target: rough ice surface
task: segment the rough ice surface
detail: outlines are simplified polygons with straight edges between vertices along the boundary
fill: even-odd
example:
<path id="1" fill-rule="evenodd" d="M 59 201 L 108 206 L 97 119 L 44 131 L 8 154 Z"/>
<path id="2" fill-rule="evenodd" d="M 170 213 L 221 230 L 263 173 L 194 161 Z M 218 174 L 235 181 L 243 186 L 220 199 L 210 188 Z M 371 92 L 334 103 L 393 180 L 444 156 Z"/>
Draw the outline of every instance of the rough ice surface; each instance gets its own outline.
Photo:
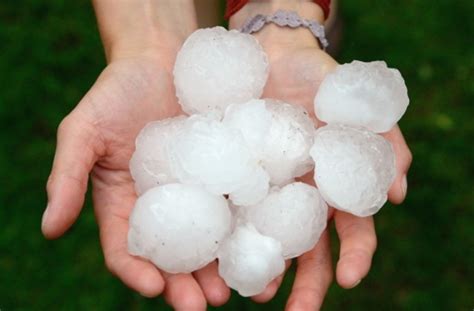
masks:
<path id="1" fill-rule="evenodd" d="M 323 200 L 316 188 L 307 184 L 299 182 L 295 182 L 287 185 L 282 188 L 275 187 L 264 201 L 255 206 L 240 208 L 238 212 L 244 220 L 253 224 L 258 231 L 262 234 L 273 238 L 281 243 L 283 255 L 285 259 L 297 257 L 313 248 L 319 239 L 322 233 L 326 227 L 328 206 Z"/>
<path id="2" fill-rule="evenodd" d="M 129 220 L 128 247 L 130 253 L 148 259 L 161 269 L 170 273 L 188 273 L 196 270 L 204 266 L 216 258 L 219 246 L 230 233 L 231 227 L 231 214 L 226 201 L 223 197 L 210 194 L 198 186 L 178 184 L 168 184 L 150 189 L 138 198 Z"/>
<path id="3" fill-rule="evenodd" d="M 166 150 L 168 142 L 174 139 L 176 132 L 184 124 L 185 116 L 180 116 L 176 117 L 148 123 L 141 131 L 136 138 L 136 148 L 129 165 L 131 175 L 135 182 L 135 187 L 137 194 L 141 194 L 145 192 L 149 189 L 158 185 L 177 181 L 170 168 L 168 154 Z"/>
<path id="4" fill-rule="evenodd" d="M 240 295 L 246 297 L 256 295 L 264 291 L 266 287 L 270 282 L 284 271 L 285 266 L 280 243 L 272 238 L 262 235 L 250 224 L 238 226 L 229 238 L 225 240 L 218 252 L 219 265 L 218 268 L 219 274 L 225 281 L 228 286 L 238 291 Z"/>
<path id="5" fill-rule="evenodd" d="M 309 151 L 313 143 L 315 129 L 313 123 L 308 114 L 303 107 L 289 104 L 278 100 L 266 99 L 266 107 L 271 114 L 271 124 L 267 134 L 260 159 L 262 166 L 266 169 L 270 176 L 271 183 L 275 185 L 281 185 L 312 170 L 313 164 L 309 154 Z"/>
<path id="6" fill-rule="evenodd" d="M 245 184 L 233 192 L 229 194 L 229 198 L 235 205 L 242 206 L 247 206 L 256 204 L 264 199 L 267 195 L 269 188 L 269 180 L 270 178 L 267 172 L 262 168 L 259 165 L 254 172 L 247 180 Z"/>
<path id="7" fill-rule="evenodd" d="M 240 132 L 226 127 L 219 121 L 211 117 L 200 115 L 192 115 L 185 121 L 183 126 L 177 132 L 174 140 L 169 145 L 169 156 L 171 161 L 170 165 L 173 173 L 181 183 L 202 185 L 209 191 L 215 194 L 228 194 L 242 187 L 254 173 L 257 164 L 246 145 Z"/>
<path id="8" fill-rule="evenodd" d="M 373 215 L 383 206 L 387 199 L 387 193 L 395 177 L 395 159 L 391 144 L 381 136 L 365 129 L 342 125 L 330 124 L 317 130 L 314 144 L 311 150 L 311 155 L 315 162 L 315 181 L 322 196 L 328 204 L 336 208 L 361 217 Z"/>
<path id="9" fill-rule="evenodd" d="M 234 30 L 229 31 L 222 27 L 213 28 L 199 29 L 190 35 L 177 55 L 174 70 L 174 80 L 177 96 L 184 111 L 189 114 L 202 113 L 212 111 L 222 114 L 227 106 L 237 103 L 244 103 L 253 98 L 260 98 L 268 75 L 268 61 L 263 49 L 253 36 Z"/>
<path id="10" fill-rule="evenodd" d="M 409 103 L 407 89 L 403 78 L 397 69 L 388 68 L 384 61 L 363 62 L 354 60 L 352 63 L 339 65 L 335 71 L 327 75 L 321 84 L 314 101 L 316 117 L 327 123 L 339 123 L 356 126 L 362 126 L 376 133 L 387 132 L 396 124 L 405 112 Z"/>
<path id="11" fill-rule="evenodd" d="M 263 146 L 272 123 L 272 114 L 266 107 L 265 100 L 259 99 L 252 99 L 246 103 L 240 104 L 236 104 L 229 106 L 225 112 L 225 115 L 223 119 L 223 124 L 231 128 L 241 131 L 242 134 L 249 148 L 254 154 L 257 157 L 261 157 Z"/>

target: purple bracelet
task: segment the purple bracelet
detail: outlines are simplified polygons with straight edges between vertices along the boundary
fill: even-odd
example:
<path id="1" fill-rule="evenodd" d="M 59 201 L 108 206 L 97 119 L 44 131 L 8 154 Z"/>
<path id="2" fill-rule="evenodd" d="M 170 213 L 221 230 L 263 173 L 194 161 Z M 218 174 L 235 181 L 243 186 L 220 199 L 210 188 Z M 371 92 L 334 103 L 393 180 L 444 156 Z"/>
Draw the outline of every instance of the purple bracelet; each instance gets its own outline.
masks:
<path id="1" fill-rule="evenodd" d="M 273 15 L 267 16 L 259 14 L 248 20 L 240 30 L 241 32 L 251 34 L 260 31 L 265 25 L 269 23 L 273 23 L 281 27 L 288 27 L 293 28 L 304 27 L 309 29 L 314 36 L 319 42 L 324 50 L 329 44 L 325 37 L 325 33 L 324 26 L 318 22 L 313 20 L 309 20 L 301 18 L 296 12 L 292 11 L 287 11 L 277 10 Z"/>

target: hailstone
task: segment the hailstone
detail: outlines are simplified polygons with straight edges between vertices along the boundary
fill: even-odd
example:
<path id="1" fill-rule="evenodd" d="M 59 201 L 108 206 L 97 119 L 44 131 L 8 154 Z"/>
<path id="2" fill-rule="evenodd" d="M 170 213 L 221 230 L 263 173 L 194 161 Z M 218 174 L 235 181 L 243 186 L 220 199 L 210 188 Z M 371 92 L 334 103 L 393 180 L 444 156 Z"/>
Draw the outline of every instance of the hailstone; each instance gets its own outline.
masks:
<path id="1" fill-rule="evenodd" d="M 281 244 L 272 238 L 262 235 L 250 224 L 238 225 L 230 237 L 224 241 L 218 252 L 218 257 L 219 263 L 218 270 L 219 274 L 224 280 L 228 286 L 238 291 L 240 295 L 246 297 L 260 294 L 273 279 L 284 272 L 285 264 L 281 251 Z"/>
<path id="2" fill-rule="evenodd" d="M 276 185 L 283 185 L 308 172 L 313 168 L 313 163 L 309 155 L 309 150 L 313 143 L 315 129 L 312 121 L 303 107 L 289 104 L 281 101 L 270 99 L 252 100 L 244 104 L 230 106 L 227 110 L 222 123 L 241 132 L 247 145 L 270 176 L 270 183 Z"/>
<path id="3" fill-rule="evenodd" d="M 395 159 L 391 144 L 381 136 L 365 129 L 342 125 L 330 124 L 317 130 L 314 144 L 311 150 L 311 155 L 315 162 L 315 173 L 314 178 L 320 193 L 327 203 L 333 207 L 361 217 L 373 215 L 383 206 L 387 199 L 387 193 L 395 177 Z"/>
<path id="4" fill-rule="evenodd" d="M 290 104 L 276 100 L 266 99 L 266 108 L 271 114 L 272 118 L 270 127 L 267 134 L 260 159 L 262 165 L 270 175 L 271 184 L 282 185 L 296 177 L 299 177 L 312 170 L 314 164 L 309 155 L 309 151 L 313 143 L 315 130 L 313 123 L 308 114 L 303 107 Z"/>
<path id="5" fill-rule="evenodd" d="M 257 168 L 257 163 L 246 145 L 240 132 L 226 127 L 219 121 L 211 117 L 200 115 L 192 115 L 185 121 L 183 126 L 177 131 L 175 139 L 169 145 L 170 166 L 173 173 L 181 183 L 202 185 L 213 194 L 228 194 L 242 187 L 254 173 Z"/>
<path id="6" fill-rule="evenodd" d="M 355 126 L 362 126 L 376 133 L 387 132 L 396 124 L 405 112 L 409 103 L 407 88 L 403 78 L 397 69 L 388 68 L 384 61 L 365 62 L 354 61 L 350 63 L 337 66 L 335 71 L 327 75 L 321 84 L 314 100 L 315 112 L 317 118 L 327 123 L 340 123 Z"/>
<path id="7" fill-rule="evenodd" d="M 184 111 L 189 114 L 202 113 L 213 111 L 222 115 L 226 107 L 232 104 L 246 102 L 251 99 L 260 97 L 268 76 L 268 61 L 262 47 L 252 35 L 242 33 L 236 30 L 229 31 L 222 27 L 199 29 L 189 36 L 177 55 L 174 70 L 174 80 L 177 96 Z"/>
<path id="8" fill-rule="evenodd" d="M 233 204 L 240 206 L 247 206 L 256 204 L 265 198 L 268 192 L 269 188 L 269 175 L 261 166 L 257 166 L 257 167 L 253 174 L 248 178 L 246 183 L 242 186 L 230 194 L 229 197 Z"/>
<path id="9" fill-rule="evenodd" d="M 282 188 L 274 187 L 265 200 L 255 206 L 240 208 L 238 212 L 244 220 L 253 224 L 258 231 L 262 234 L 273 238 L 281 243 L 283 255 L 285 259 L 297 257 L 313 248 L 319 239 L 326 226 L 328 208 L 316 188 L 307 184 L 299 182 L 295 182 L 287 185 Z"/>
<path id="10" fill-rule="evenodd" d="M 173 140 L 177 131 L 183 124 L 186 116 L 177 116 L 177 117 L 165 119 L 148 123 L 141 131 L 136 138 L 136 147 L 129 164 L 131 175 L 135 182 L 135 188 L 138 195 L 142 194 L 151 188 L 163 184 L 178 181 L 171 171 L 167 148 L 168 143 Z"/>
<path id="11" fill-rule="evenodd" d="M 131 254 L 148 259 L 161 269 L 170 273 L 186 273 L 194 271 L 208 264 L 216 258 L 219 246 L 230 233 L 231 227 L 231 214 L 226 201 L 223 197 L 210 194 L 198 186 L 179 184 L 167 184 L 150 189 L 138 198 L 129 219 L 128 248 Z"/>
<path id="12" fill-rule="evenodd" d="M 256 158 L 262 158 L 263 147 L 268 133 L 272 124 L 272 115 L 266 106 L 266 101 L 262 99 L 253 99 L 243 104 L 235 104 L 228 107 L 225 112 L 225 115 L 222 121 L 224 125 L 239 131 L 241 131 L 247 145 Z"/>

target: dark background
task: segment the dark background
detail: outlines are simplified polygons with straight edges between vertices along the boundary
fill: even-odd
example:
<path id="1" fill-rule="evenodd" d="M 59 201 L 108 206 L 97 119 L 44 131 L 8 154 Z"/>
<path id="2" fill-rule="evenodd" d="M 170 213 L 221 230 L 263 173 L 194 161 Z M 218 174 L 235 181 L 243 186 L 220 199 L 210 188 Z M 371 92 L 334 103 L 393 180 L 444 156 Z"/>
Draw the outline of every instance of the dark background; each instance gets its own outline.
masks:
<path id="1" fill-rule="evenodd" d="M 474 120 L 474 1 L 399 0 L 393 1 L 345 0 L 340 4 L 340 13 L 344 23 L 344 35 L 337 61 L 385 59 L 390 66 L 399 68 L 407 82 L 411 101 L 408 111 L 400 124 L 415 158 L 409 176 L 409 194 L 405 203 L 396 207 L 388 205 L 375 217 L 379 242 L 371 272 L 356 289 L 344 290 L 334 284 L 330 289 L 323 310 L 472 310 L 474 306 Z M 98 233 L 89 199 L 76 225 L 59 241 L 45 241 L 40 232 L 41 215 L 46 204 L 45 185 L 54 153 L 56 128 L 62 118 L 70 111 L 92 84 L 105 64 L 90 1 L 35 0 L 13 1 L 0 1 L 0 162 L 0 310 L 32 310 L 62 309 L 75 310 L 162 309 L 165 305 L 162 299 L 146 299 L 128 289 L 107 272 L 98 240 Z M 283 309 L 292 282 L 291 271 L 275 299 L 263 307 L 235 295 L 222 310 Z M 338 244 L 334 243 L 336 257 Z"/>

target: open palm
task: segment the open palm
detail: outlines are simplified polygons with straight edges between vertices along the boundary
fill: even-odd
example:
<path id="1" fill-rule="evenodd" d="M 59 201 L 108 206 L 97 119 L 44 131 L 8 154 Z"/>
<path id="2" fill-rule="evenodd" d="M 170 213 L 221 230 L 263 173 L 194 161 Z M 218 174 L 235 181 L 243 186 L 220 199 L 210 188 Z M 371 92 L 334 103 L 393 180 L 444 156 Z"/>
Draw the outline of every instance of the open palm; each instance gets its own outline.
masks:
<path id="1" fill-rule="evenodd" d="M 313 100 L 320 84 L 326 74 L 332 71 L 338 63 L 323 51 L 316 47 L 297 47 L 296 45 L 283 48 L 266 47 L 266 51 L 269 56 L 270 68 L 270 73 L 263 97 L 274 98 L 305 107 L 310 114 L 317 126 L 324 125 L 314 116 Z M 341 246 L 336 272 L 337 281 L 343 288 L 350 288 L 357 285 L 368 272 L 370 268 L 372 256 L 376 247 L 376 236 L 372 217 L 360 218 L 331 208 L 328 218 L 334 218 Z M 329 237 L 326 229 L 315 248 L 297 259 L 298 264 L 295 281 L 287 306 L 287 310 L 315 310 L 320 308 L 327 290 L 332 280 L 332 270 Z M 397 125 L 389 132 L 383 135 L 392 143 L 396 154 L 397 164 L 397 177 L 389 192 L 389 199 L 394 203 L 400 203 L 405 198 L 406 184 L 405 176 L 411 161 L 411 154 Z M 264 293 L 253 298 L 258 301 L 265 301 L 271 299 L 277 290 L 282 278 L 280 277 L 271 284 Z M 312 173 L 302 177 L 303 181 L 313 184 Z"/>
<path id="2" fill-rule="evenodd" d="M 161 272 L 151 263 L 128 254 L 127 249 L 128 218 L 136 199 L 133 183 L 129 171 L 129 160 L 134 150 L 135 137 L 147 122 L 173 116 L 180 113 L 173 85 L 172 70 L 175 55 L 165 52 L 156 52 L 151 55 L 119 59 L 108 65 L 90 90 L 71 113 L 62 121 L 58 131 L 58 142 L 52 170 L 47 186 L 48 196 L 48 207 L 43 218 L 42 230 L 46 237 L 51 238 L 59 237 L 73 224 L 82 207 L 90 173 L 93 187 L 93 202 L 106 264 L 110 271 L 118 276 L 124 283 L 146 296 L 155 296 L 165 290 L 165 299 L 177 309 L 185 309 L 187 305 L 197 309 L 205 309 L 207 299 L 212 304 L 218 305 L 225 302 L 229 294 L 229 290 L 217 275 L 216 262 L 191 275 L 187 274 L 170 275 Z"/>

